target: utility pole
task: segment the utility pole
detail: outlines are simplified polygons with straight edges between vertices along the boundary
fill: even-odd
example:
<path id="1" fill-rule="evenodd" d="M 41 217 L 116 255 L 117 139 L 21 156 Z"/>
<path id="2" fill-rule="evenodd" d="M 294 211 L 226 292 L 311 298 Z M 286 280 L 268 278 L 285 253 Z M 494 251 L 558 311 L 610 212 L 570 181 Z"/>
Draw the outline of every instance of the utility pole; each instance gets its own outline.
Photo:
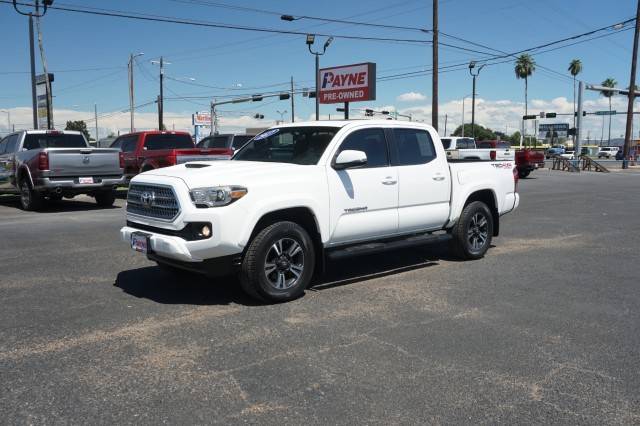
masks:
<path id="1" fill-rule="evenodd" d="M 163 89 L 164 67 L 164 63 L 163 58 L 161 55 L 160 62 L 160 86 L 159 109 L 159 130 L 162 131 L 163 129 Z"/>
<path id="2" fill-rule="evenodd" d="M 291 99 L 291 121 L 292 123 L 295 122 L 295 111 L 294 92 L 294 85 L 293 76 L 291 76 L 291 91 L 290 95 Z"/>
<path id="3" fill-rule="evenodd" d="M 132 133 L 135 131 L 134 118 L 135 103 L 134 102 L 134 60 L 136 57 L 144 55 L 144 53 L 139 53 L 135 55 L 131 53 L 128 64 L 129 78 L 129 92 L 130 114 L 130 132 Z"/>
<path id="4" fill-rule="evenodd" d="M 631 70 L 629 90 L 626 127 L 625 136 L 625 141 L 623 151 L 623 161 L 622 168 L 627 170 L 628 166 L 630 148 L 632 137 L 633 106 L 634 104 L 635 92 L 636 70 L 638 50 L 638 46 L 640 31 L 640 0 L 638 0 L 635 27 L 635 31 L 633 49 L 631 66 Z"/>
<path id="5" fill-rule="evenodd" d="M 438 0 L 433 0 L 433 31 L 432 54 L 432 67 L 433 71 L 432 76 L 432 125 L 438 132 L 438 116 L 439 118 L 438 109 Z"/>
<path id="6" fill-rule="evenodd" d="M 445 120 L 444 135 L 446 138 L 447 134 L 447 128 L 448 114 L 445 114 Z M 411 117 L 410 120 L 411 122 Z"/>
<path id="7" fill-rule="evenodd" d="M 97 107 L 97 103 L 94 103 L 94 108 L 95 126 L 95 139 L 96 145 L 97 147 L 99 137 L 98 134 L 98 120 Z"/>
<path id="8" fill-rule="evenodd" d="M 485 65 L 484 63 L 477 68 L 475 74 L 473 71 L 476 66 L 476 62 L 472 60 L 469 64 L 469 72 L 473 79 L 472 90 L 472 137 L 475 138 L 475 108 L 476 86 L 476 79 L 479 74 L 481 70 Z"/>
<path id="9" fill-rule="evenodd" d="M 578 158 L 581 152 L 582 129 L 583 111 L 584 82 L 579 80 L 578 91 L 578 105 L 576 121 L 576 132 L 575 136 L 574 147 L 575 157 Z"/>
<path id="10" fill-rule="evenodd" d="M 33 120 L 33 128 L 38 130 L 37 100 L 36 93 L 35 63 L 35 54 L 34 39 L 33 18 L 33 14 L 29 12 L 29 27 L 30 49 L 30 70 L 31 74 L 32 96 Z M 38 1 L 36 1 L 36 14 L 38 9 Z"/>

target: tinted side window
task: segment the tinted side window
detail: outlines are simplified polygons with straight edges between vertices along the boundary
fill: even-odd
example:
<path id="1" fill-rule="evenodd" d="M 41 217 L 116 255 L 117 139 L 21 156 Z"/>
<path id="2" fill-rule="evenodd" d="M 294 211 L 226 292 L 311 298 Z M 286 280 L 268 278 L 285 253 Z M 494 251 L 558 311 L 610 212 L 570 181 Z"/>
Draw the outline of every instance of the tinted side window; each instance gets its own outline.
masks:
<path id="1" fill-rule="evenodd" d="M 450 148 L 452 139 L 448 138 L 442 138 L 441 141 L 445 150 Z"/>
<path id="2" fill-rule="evenodd" d="M 195 146 L 190 136 L 182 134 L 148 134 L 145 139 L 145 147 L 149 150 L 153 150 L 194 148 Z"/>
<path id="3" fill-rule="evenodd" d="M 138 135 L 133 135 L 135 136 L 131 136 L 123 138 L 122 139 L 122 151 L 125 152 L 134 152 L 136 149 L 137 144 L 138 140 Z"/>
<path id="4" fill-rule="evenodd" d="M 5 153 L 6 145 L 7 147 L 8 138 L 5 138 L 0 141 L 0 155 L 4 153 Z"/>
<path id="5" fill-rule="evenodd" d="M 17 135 L 12 135 L 7 138 L 7 144 L 5 149 L 5 153 L 13 153 L 16 151 L 18 140 L 18 135 L 16 134 Z"/>
<path id="6" fill-rule="evenodd" d="M 433 160 L 436 156 L 435 149 L 431 137 L 427 131 L 418 129 L 393 129 L 398 155 L 398 161 L 400 166 L 407 165 L 411 165 L 424 164 Z"/>
<path id="7" fill-rule="evenodd" d="M 387 145 L 383 129 L 372 128 L 356 131 L 347 136 L 347 137 L 340 147 L 338 154 L 345 150 L 356 150 L 366 152 L 367 160 L 366 168 L 381 167 L 388 166 L 389 162 L 388 157 Z"/>
<path id="8" fill-rule="evenodd" d="M 123 138 L 118 138 L 108 147 L 113 148 L 122 148 Z"/>
<path id="9" fill-rule="evenodd" d="M 235 150 L 240 148 L 250 140 L 254 137 L 250 135 L 238 135 L 233 138 L 232 146 Z"/>

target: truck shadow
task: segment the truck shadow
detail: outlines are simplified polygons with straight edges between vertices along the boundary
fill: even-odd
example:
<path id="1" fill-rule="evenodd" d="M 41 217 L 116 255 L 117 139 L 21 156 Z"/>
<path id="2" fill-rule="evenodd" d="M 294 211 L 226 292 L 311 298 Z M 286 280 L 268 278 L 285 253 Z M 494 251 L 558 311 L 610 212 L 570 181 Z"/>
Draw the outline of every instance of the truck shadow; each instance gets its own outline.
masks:
<path id="1" fill-rule="evenodd" d="M 216 305 L 240 304 L 246 306 L 259 306 L 263 304 L 245 295 L 241 288 L 236 276 L 214 279 L 186 272 L 182 273 L 171 273 L 154 266 L 119 272 L 114 285 L 133 297 L 148 299 L 161 304 Z M 406 249 L 336 261 L 328 261 L 325 274 L 314 279 L 307 291 L 315 292 L 359 282 L 439 265 L 439 260 L 458 261 L 450 256 L 446 247 L 434 246 L 425 246 L 411 249 Z"/>
<path id="2" fill-rule="evenodd" d="M 57 201 L 46 201 L 42 207 L 37 211 L 28 213 L 59 213 L 98 210 L 103 210 L 120 209 L 120 205 L 115 205 L 108 207 L 102 207 L 97 205 L 93 199 L 87 198 L 72 199 L 65 199 Z M 3 206 L 20 210 L 20 197 L 16 195 L 0 196 L 0 206 Z"/>

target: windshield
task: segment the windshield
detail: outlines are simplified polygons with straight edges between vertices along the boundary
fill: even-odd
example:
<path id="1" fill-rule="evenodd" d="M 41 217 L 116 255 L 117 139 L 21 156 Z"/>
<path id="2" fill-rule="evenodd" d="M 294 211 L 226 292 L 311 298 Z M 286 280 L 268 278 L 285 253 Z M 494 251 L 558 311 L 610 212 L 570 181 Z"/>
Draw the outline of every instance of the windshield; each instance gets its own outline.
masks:
<path id="1" fill-rule="evenodd" d="M 451 139 L 449 138 L 445 138 L 441 139 L 443 146 L 445 150 L 450 148 L 451 143 Z"/>
<path id="2" fill-rule="evenodd" d="M 185 134 L 148 134 L 145 139 L 145 147 L 149 150 L 175 149 L 188 148 L 194 148 L 194 144 L 190 136 Z"/>
<path id="3" fill-rule="evenodd" d="M 40 134 L 36 133 L 26 134 L 23 146 L 23 148 L 28 150 L 44 148 L 86 148 L 87 144 L 83 136 L 79 134 L 49 133 L 44 133 Z"/>
<path id="4" fill-rule="evenodd" d="M 248 143 L 234 156 L 233 160 L 244 161 L 277 162 L 305 165 L 316 165 L 327 146 L 339 130 L 339 127 L 314 127 L 289 127 L 270 129 L 260 134 Z"/>

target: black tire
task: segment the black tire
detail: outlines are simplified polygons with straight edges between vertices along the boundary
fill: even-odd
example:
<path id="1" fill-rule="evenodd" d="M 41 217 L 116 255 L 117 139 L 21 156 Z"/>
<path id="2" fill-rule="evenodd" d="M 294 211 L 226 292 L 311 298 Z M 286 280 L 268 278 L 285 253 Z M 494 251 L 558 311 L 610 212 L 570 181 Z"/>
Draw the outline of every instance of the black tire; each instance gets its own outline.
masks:
<path id="1" fill-rule="evenodd" d="M 458 221 L 454 226 L 451 232 L 452 238 L 451 248 L 455 256 L 464 260 L 473 260 L 482 258 L 490 246 L 492 240 L 493 230 L 493 217 L 490 210 L 485 203 L 478 201 L 474 201 L 467 205 L 464 209 Z"/>
<path id="2" fill-rule="evenodd" d="M 103 207 L 110 207 L 114 204 L 115 200 L 115 194 L 113 190 L 108 190 L 110 191 L 102 191 L 95 194 L 95 198 L 98 205 L 98 206 Z"/>
<path id="3" fill-rule="evenodd" d="M 530 172 L 529 170 L 524 170 L 526 171 L 518 171 L 519 178 L 523 179 L 529 176 Z"/>
<path id="4" fill-rule="evenodd" d="M 27 179 L 23 179 L 20 183 L 20 196 L 21 206 L 23 210 L 28 211 L 36 211 L 41 209 L 44 203 L 44 198 L 41 193 L 34 190 L 29 183 Z"/>
<path id="5" fill-rule="evenodd" d="M 250 243 L 244 256 L 240 273 L 240 281 L 242 289 L 250 296 L 259 300 L 277 303 L 293 300 L 301 296 L 311 280 L 314 272 L 315 262 L 315 252 L 313 242 L 304 228 L 293 222 L 284 221 L 275 223 L 261 230 Z"/>

